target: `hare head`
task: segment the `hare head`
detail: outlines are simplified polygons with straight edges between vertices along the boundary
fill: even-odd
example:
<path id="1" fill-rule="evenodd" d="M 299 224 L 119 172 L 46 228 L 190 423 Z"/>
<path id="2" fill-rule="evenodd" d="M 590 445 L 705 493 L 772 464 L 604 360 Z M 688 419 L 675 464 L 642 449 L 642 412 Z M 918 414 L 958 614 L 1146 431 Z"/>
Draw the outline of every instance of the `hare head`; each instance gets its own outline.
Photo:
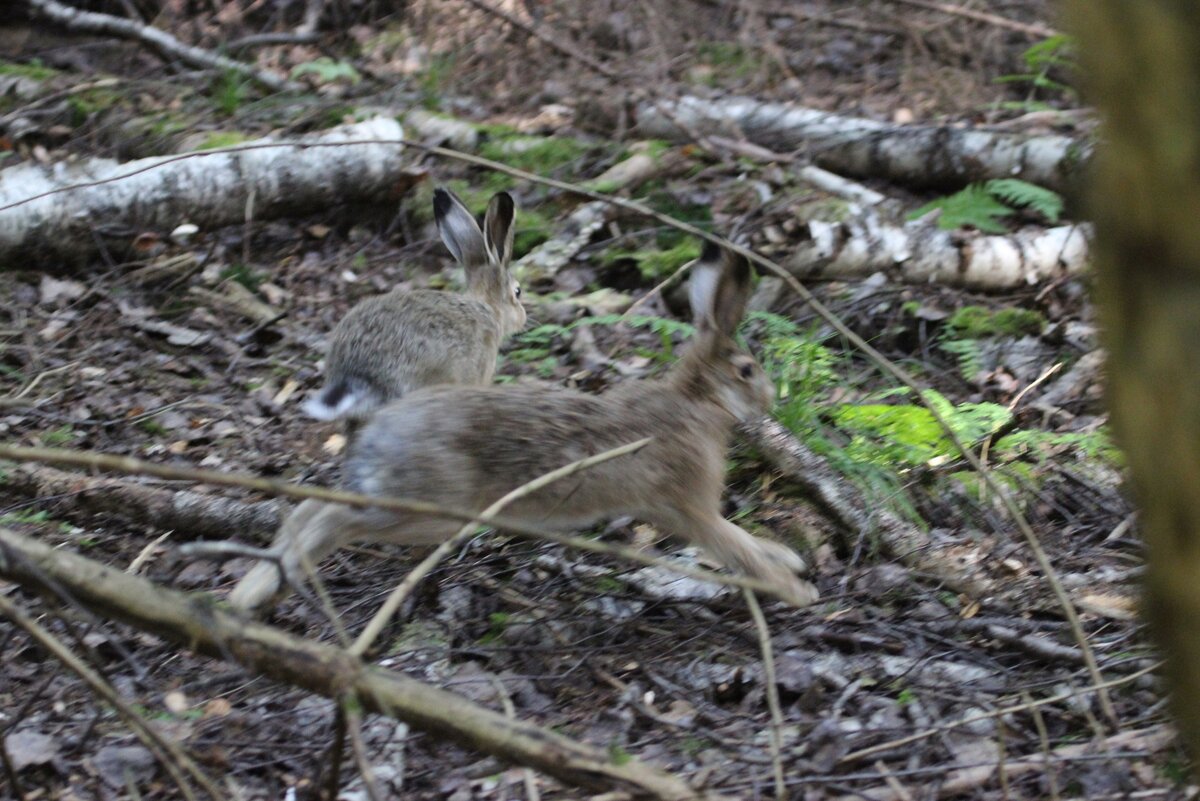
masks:
<path id="1" fill-rule="evenodd" d="M 773 384 L 752 354 L 738 344 L 735 337 L 738 326 L 743 318 L 752 289 L 750 264 L 744 257 L 706 241 L 701 255 L 692 266 L 689 287 L 689 298 L 697 334 L 682 362 L 673 373 L 675 380 L 685 385 L 683 391 L 691 396 L 709 398 L 739 422 L 745 422 L 765 414 L 773 403 L 775 392 Z"/>
<path id="2" fill-rule="evenodd" d="M 502 338 L 521 330 L 526 320 L 526 312 L 520 301 L 521 288 L 508 269 L 513 250 L 515 207 L 513 199 L 507 192 L 496 193 L 490 200 L 484 217 L 482 229 L 460 199 L 448 189 L 438 188 L 434 196 L 434 216 L 442 240 L 453 256 L 463 267 L 466 275 L 467 293 L 492 307 L 500 320 Z"/>

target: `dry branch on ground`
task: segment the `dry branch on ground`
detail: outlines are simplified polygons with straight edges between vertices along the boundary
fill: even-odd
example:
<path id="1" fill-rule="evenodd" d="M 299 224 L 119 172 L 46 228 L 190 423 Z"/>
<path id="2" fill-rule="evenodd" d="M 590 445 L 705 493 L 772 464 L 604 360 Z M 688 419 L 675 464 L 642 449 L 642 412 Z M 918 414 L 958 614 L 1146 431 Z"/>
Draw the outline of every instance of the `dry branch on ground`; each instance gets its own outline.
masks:
<path id="1" fill-rule="evenodd" d="M 119 479 L 85 475 L 32 464 L 13 467 L 5 476 L 5 487 L 32 499 L 45 499 L 80 516 L 101 513 L 111 514 L 153 528 L 173 530 L 179 539 L 220 538 L 235 533 L 245 536 L 276 531 L 282 518 L 283 504 L 277 501 L 245 501 L 217 495 L 149 486 Z"/>
<path id="2" fill-rule="evenodd" d="M 335 647 L 310 642 L 228 612 L 207 600 L 164 589 L 145 579 L 125 574 L 83 557 L 44 545 L 11 531 L 0 528 L 0 575 L 38 592 L 57 585 L 95 613 L 110 616 L 215 658 L 232 660 L 257 673 L 334 699 L 350 692 L 370 711 L 393 716 L 421 729 L 506 760 L 536 768 L 568 784 L 595 790 L 623 790 L 639 797 L 666 799 L 696 798 L 699 794 L 684 782 L 632 758 L 617 759 L 551 731 L 478 706 L 464 698 L 387 670 L 375 668 Z"/>
<path id="3" fill-rule="evenodd" d="M 296 88 L 296 84 L 242 62 L 182 42 L 167 32 L 131 19 L 125 19 L 108 14 L 82 10 L 53 0 L 26 0 L 30 8 L 36 13 L 74 32 L 108 35 L 131 39 L 151 48 L 167 59 L 176 59 L 186 64 L 203 68 L 226 70 L 245 75 L 275 91 Z"/>

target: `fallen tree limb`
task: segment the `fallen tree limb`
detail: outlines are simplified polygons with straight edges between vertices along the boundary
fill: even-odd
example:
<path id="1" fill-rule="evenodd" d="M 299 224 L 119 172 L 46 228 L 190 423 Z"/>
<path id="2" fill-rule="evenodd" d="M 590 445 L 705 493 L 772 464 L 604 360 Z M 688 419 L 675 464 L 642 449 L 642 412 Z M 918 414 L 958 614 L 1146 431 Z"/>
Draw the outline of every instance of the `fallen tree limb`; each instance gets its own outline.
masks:
<path id="1" fill-rule="evenodd" d="M 0 206 L 18 203 L 0 213 L 0 267 L 27 267 L 26 257 L 78 263 L 96 250 L 96 229 L 123 230 L 125 243 L 144 230 L 168 231 L 186 221 L 204 228 L 243 222 L 249 197 L 253 196 L 254 219 L 262 220 L 329 207 L 333 197 L 343 204 L 385 200 L 394 196 L 400 174 L 403 130 L 395 120 L 382 117 L 271 145 L 270 138 L 221 151 L 149 158 L 122 164 L 109 159 L 93 159 L 73 164 L 22 164 L 0 171 Z M 358 140 L 379 140 L 372 144 L 331 145 Z M 71 192 L 56 191 L 70 185 Z"/>
<path id="2" fill-rule="evenodd" d="M 790 249 L 790 255 L 781 264 L 799 279 L 833 278 L 838 279 L 863 278 L 880 271 L 893 280 L 909 283 L 931 283 L 977 290 L 1008 290 L 1081 274 L 1088 268 L 1092 228 L 1088 223 L 1047 229 L 1029 227 L 1008 235 L 985 235 L 974 232 L 941 230 L 927 217 L 901 224 L 892 223 L 870 209 L 844 220 L 833 222 L 811 220 L 801 226 L 806 238 Z"/>
<path id="3" fill-rule="evenodd" d="M 248 77 L 274 91 L 298 88 L 298 85 L 242 62 L 181 42 L 169 33 L 134 20 L 78 9 L 53 0 L 26 0 L 31 10 L 37 14 L 62 26 L 70 31 L 116 36 L 137 41 L 151 48 L 166 59 L 175 59 L 194 67 L 231 71 Z"/>
<path id="4" fill-rule="evenodd" d="M 534 767 L 565 783 L 594 790 L 623 790 L 637 797 L 661 799 L 694 799 L 700 795 L 683 781 L 635 759 L 617 758 L 532 724 L 513 720 L 456 695 L 390 671 L 373 667 L 335 647 L 308 641 L 259 623 L 252 622 L 214 605 L 208 597 L 186 595 L 4 529 L 0 529 L 0 576 L 33 590 L 40 590 L 53 581 L 93 611 L 163 637 L 205 655 L 237 663 L 256 673 L 335 699 L 352 692 L 369 711 L 392 716 L 422 730 L 511 762 Z"/>
<path id="5" fill-rule="evenodd" d="M 143 485 L 124 480 L 69 472 L 32 464 L 24 464 L 7 471 L 5 489 L 27 497 L 54 501 L 57 506 L 84 515 L 99 513 L 113 514 L 132 521 L 178 532 L 186 539 L 227 538 L 233 533 L 244 535 L 275 532 L 281 523 L 285 507 L 280 501 L 247 501 L 184 490 L 174 490 Z"/>
<path id="6" fill-rule="evenodd" d="M 931 575 L 951 589 L 977 599 L 986 598 L 995 592 L 994 582 L 977 570 L 972 570 L 969 563 L 941 555 L 928 534 L 881 507 L 864 504 L 860 492 L 834 470 L 827 461 L 809 449 L 781 424 L 771 417 L 742 426 L 741 431 L 765 460 L 788 479 L 796 483 L 837 524 L 848 532 L 869 532 L 876 536 L 889 554 L 911 568 Z"/>
<path id="7" fill-rule="evenodd" d="M 846 176 L 882 178 L 915 187 L 955 187 L 986 179 L 1016 177 L 1060 192 L 1075 189 L 1084 163 L 1090 158 L 1091 144 L 1056 135 L 1030 136 L 942 126 L 895 125 L 866 119 L 846 117 L 785 103 L 763 102 L 744 97 L 707 99 L 689 95 L 673 101 L 659 100 L 639 104 L 636 109 L 637 131 L 641 136 L 689 141 L 694 133 L 742 137 L 758 145 L 782 151 L 802 150 L 819 166 Z"/>

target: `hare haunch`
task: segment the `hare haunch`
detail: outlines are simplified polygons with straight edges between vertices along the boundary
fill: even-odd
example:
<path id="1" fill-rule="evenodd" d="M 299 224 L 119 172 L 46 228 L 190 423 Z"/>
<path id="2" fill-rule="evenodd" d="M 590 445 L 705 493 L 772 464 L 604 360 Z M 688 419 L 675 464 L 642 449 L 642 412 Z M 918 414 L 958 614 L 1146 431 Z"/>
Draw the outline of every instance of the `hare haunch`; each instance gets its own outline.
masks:
<path id="1" fill-rule="evenodd" d="M 523 327 L 527 316 L 520 302 L 520 289 L 508 270 L 512 250 L 515 210 L 512 198 L 504 191 L 491 197 L 482 229 L 460 200 L 446 189 L 437 189 L 434 196 L 434 214 L 441 237 L 456 260 L 463 265 L 467 284 L 465 294 L 433 290 L 396 290 L 360 302 L 335 326 L 326 362 L 327 377 L 324 386 L 304 404 L 305 412 L 316 419 L 329 420 L 345 417 L 359 423 L 380 407 L 418 388 L 438 384 L 484 385 L 490 382 L 502 340 Z"/>
<path id="2" fill-rule="evenodd" d="M 690 296 L 697 332 L 685 355 L 661 380 L 627 381 L 602 395 L 524 385 L 478 387 L 438 386 L 415 391 L 377 411 L 350 450 L 344 470 L 344 488 L 370 495 L 417 499 L 476 513 L 513 489 L 566 464 L 648 436 L 654 439 L 640 450 L 594 466 L 514 502 L 502 512 L 507 519 L 541 527 L 574 529 L 605 517 L 630 514 L 666 532 L 702 545 L 724 564 L 769 583 L 777 596 L 800 606 L 814 602 L 817 589 L 797 576 L 805 564 L 791 548 L 752 535 L 720 515 L 727 444 L 736 423 L 763 415 L 773 402 L 773 386 L 756 360 L 733 339 L 751 289 L 751 270 L 745 258 L 708 246 L 692 270 Z M 292 578 L 302 578 L 302 553 L 313 565 L 331 551 L 358 540 L 428 545 L 446 540 L 461 526 L 455 521 L 428 516 L 348 507 L 309 500 L 299 505 L 282 527 L 273 547 L 281 564 L 259 563 L 242 579 L 230 598 L 237 607 L 252 608 L 269 600 L 280 586 L 280 566 Z"/>

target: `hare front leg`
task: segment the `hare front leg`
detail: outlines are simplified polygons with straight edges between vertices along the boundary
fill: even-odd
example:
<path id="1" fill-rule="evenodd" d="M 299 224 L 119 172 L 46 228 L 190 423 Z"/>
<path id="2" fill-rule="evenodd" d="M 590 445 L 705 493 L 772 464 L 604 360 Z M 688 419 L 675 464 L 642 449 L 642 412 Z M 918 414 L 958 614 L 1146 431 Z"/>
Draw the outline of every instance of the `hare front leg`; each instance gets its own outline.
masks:
<path id="1" fill-rule="evenodd" d="M 817 588 L 811 583 L 799 578 L 796 574 L 805 570 L 804 560 L 791 549 L 778 543 L 756 537 L 721 516 L 715 509 L 710 512 L 685 512 L 677 514 L 656 514 L 647 518 L 665 531 L 701 545 L 723 564 L 769 584 L 778 598 L 799 607 L 811 605 L 819 598 Z"/>

